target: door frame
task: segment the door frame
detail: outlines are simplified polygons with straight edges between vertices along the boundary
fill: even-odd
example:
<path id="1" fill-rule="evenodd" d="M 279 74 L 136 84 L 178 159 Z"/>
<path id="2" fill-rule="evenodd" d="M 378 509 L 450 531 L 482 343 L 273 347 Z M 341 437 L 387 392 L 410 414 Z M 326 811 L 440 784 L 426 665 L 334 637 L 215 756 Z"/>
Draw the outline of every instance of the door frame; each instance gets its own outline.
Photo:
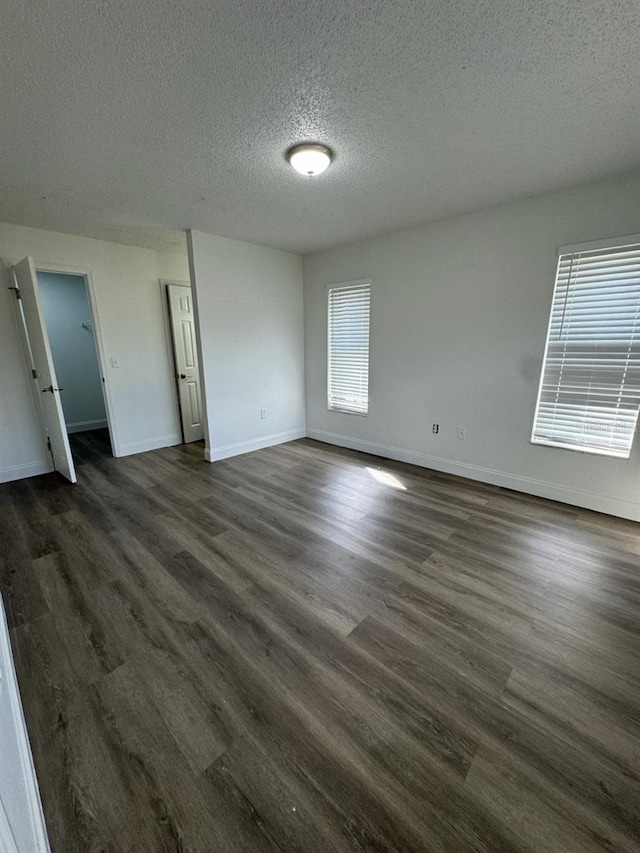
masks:
<path id="1" fill-rule="evenodd" d="M 27 336 L 21 309 L 18 304 L 14 304 L 11 313 L 15 332 L 22 355 L 22 364 L 25 371 L 25 377 L 28 377 L 28 386 L 37 421 L 43 461 L 42 466 L 38 465 L 34 473 L 26 476 L 34 476 L 55 471 L 53 457 L 47 446 L 48 429 L 35 383 L 32 377 L 33 363 L 31 351 Z M 3 286 L 15 293 L 15 282 L 13 276 L 13 268 L 22 259 L 3 258 L 0 262 Z M 13 297 L 10 302 L 14 303 Z"/>
<path id="2" fill-rule="evenodd" d="M 177 371 L 175 359 L 175 353 L 171 325 L 171 319 L 169 311 L 168 294 L 167 285 L 173 285 L 192 288 L 191 281 L 186 281 L 160 278 L 159 280 L 163 318 L 165 330 L 165 341 L 167 348 L 167 356 L 171 371 L 174 407 L 174 414 L 177 426 L 177 431 L 180 435 L 184 444 L 184 433 L 181 414 L 177 378 Z M 196 334 L 199 335 L 199 330 L 196 325 Z"/>
<path id="3" fill-rule="evenodd" d="M 92 273 L 90 269 L 72 266 L 68 264 L 62 265 L 41 262 L 34 258 L 35 273 L 42 272 L 76 276 L 84 278 L 91 315 L 96 353 L 102 381 L 102 389 L 112 452 L 113 457 L 120 457 L 120 445 L 115 424 L 111 391 L 109 384 L 107 366 L 96 296 Z"/>

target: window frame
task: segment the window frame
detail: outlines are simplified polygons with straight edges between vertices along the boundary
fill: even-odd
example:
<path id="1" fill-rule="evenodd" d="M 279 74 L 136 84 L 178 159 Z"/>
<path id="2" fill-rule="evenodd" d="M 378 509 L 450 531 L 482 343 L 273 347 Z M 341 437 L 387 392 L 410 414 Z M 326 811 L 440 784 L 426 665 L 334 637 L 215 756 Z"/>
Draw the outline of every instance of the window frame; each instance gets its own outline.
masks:
<path id="1" fill-rule="evenodd" d="M 371 330 L 371 313 L 373 293 L 372 279 L 361 279 L 352 281 L 332 283 L 326 286 L 326 318 L 327 322 L 326 337 L 326 397 L 327 411 L 339 414 L 353 415 L 359 417 L 368 417 L 370 406 L 370 380 Z M 369 287 L 369 323 L 367 347 L 367 411 L 359 411 L 331 404 L 331 291 L 336 290 L 345 290 L 365 287 Z"/>
<path id="2" fill-rule="evenodd" d="M 530 440 L 531 445 L 539 447 L 548 447 L 627 461 L 631 458 L 638 426 L 638 420 L 632 435 L 628 455 L 623 455 L 604 448 L 565 443 L 551 439 L 537 437 L 535 434 L 541 402 L 548 355 L 552 334 L 552 326 L 561 259 L 564 256 L 603 250 L 613 250 L 628 247 L 640 246 L 640 234 L 633 234 L 620 237 L 602 239 L 558 247 L 556 269 L 547 325 L 547 331 L 538 387 Z"/>

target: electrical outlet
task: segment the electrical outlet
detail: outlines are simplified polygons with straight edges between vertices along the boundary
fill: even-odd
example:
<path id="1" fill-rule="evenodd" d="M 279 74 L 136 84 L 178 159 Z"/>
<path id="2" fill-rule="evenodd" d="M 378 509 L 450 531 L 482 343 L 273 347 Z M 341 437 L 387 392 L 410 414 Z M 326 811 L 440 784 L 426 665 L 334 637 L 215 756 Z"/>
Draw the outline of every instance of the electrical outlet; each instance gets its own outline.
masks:
<path id="1" fill-rule="evenodd" d="M 457 438 L 460 440 L 465 440 L 466 438 L 466 428 L 460 427 L 458 427 L 457 432 Z"/>
<path id="2" fill-rule="evenodd" d="M 438 434 L 439 430 L 439 424 L 433 424 L 432 430 L 433 434 Z"/>
<path id="3" fill-rule="evenodd" d="M 260 418 L 262 419 L 266 419 L 266 409 L 262 408 L 260 411 Z"/>

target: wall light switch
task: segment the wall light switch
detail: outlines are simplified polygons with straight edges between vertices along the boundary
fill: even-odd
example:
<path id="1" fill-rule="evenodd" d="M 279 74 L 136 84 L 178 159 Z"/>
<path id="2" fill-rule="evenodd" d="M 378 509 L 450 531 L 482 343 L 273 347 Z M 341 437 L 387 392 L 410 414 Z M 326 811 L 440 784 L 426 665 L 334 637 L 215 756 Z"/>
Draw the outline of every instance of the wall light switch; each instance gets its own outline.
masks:
<path id="1" fill-rule="evenodd" d="M 260 410 L 260 415 L 261 419 L 266 419 L 266 408 L 265 410 L 264 408 Z"/>
<path id="2" fill-rule="evenodd" d="M 119 368 L 120 364 L 118 359 L 113 357 L 110 359 L 111 367 L 114 368 Z"/>
<path id="3" fill-rule="evenodd" d="M 461 440 L 465 440 L 466 438 L 466 428 L 458 427 L 457 434 L 457 438 Z"/>

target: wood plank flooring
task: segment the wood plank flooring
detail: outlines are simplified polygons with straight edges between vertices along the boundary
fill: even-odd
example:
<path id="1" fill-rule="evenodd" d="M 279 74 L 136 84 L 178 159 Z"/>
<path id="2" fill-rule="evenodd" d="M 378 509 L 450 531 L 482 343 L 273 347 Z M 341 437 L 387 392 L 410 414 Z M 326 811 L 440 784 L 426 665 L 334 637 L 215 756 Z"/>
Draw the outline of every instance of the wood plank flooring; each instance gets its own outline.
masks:
<path id="1" fill-rule="evenodd" d="M 532 851 L 640 851 L 640 526 L 477 483 L 304 440 L 209 465 L 196 444 L 120 459 L 108 456 L 105 433 L 74 436 L 79 483 L 72 487 L 54 474 L 0 486 L 0 581 L 53 853 L 189 851 Z"/>

